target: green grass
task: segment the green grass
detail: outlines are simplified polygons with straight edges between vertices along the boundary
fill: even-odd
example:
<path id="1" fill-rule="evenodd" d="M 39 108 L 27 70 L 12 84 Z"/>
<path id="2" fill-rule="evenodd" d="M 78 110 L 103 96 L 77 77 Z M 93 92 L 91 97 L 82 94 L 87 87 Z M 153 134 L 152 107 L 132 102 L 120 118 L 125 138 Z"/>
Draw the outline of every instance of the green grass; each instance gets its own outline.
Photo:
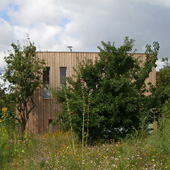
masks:
<path id="1" fill-rule="evenodd" d="M 76 154 L 75 155 L 71 143 L 71 134 L 63 132 L 59 132 L 47 134 L 42 134 L 37 136 L 31 136 L 27 137 L 24 141 L 21 141 L 17 135 L 13 135 L 13 139 L 7 134 L 5 129 L 0 129 L 0 165 L 1 169 L 32 170 L 45 169 L 43 170 L 54 169 L 69 169 L 73 170 L 80 169 L 94 170 L 103 169 L 109 170 L 110 169 L 117 169 L 121 170 L 128 169 L 140 170 L 145 169 L 170 169 L 170 137 L 169 133 L 170 127 L 170 123 L 164 120 L 164 123 L 160 125 L 161 129 L 158 129 L 158 131 L 150 135 L 145 138 L 141 138 L 136 134 L 124 140 L 117 142 L 113 139 L 106 143 L 97 143 L 93 145 L 88 145 L 85 149 L 84 156 L 84 160 L 82 164 L 82 147 L 80 142 L 75 141 Z"/>

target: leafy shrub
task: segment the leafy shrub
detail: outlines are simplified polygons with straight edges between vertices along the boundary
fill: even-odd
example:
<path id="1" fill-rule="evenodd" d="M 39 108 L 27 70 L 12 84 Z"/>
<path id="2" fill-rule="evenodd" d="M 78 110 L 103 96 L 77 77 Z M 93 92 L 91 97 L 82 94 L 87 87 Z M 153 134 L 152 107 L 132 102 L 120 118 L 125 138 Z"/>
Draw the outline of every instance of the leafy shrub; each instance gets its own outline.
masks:
<path id="1" fill-rule="evenodd" d="M 3 106 L 2 111 L 0 114 L 0 127 L 5 127 L 7 129 L 11 128 L 15 128 L 16 124 L 18 124 L 18 122 L 16 114 L 13 112 L 8 112 L 8 110 L 5 106 L 4 108 Z"/>
<path id="2" fill-rule="evenodd" d="M 103 48 L 98 47 L 100 51 L 99 58 L 92 62 L 92 60 L 84 60 L 75 70 L 77 74 L 72 78 L 67 78 L 68 85 L 57 90 L 54 94 L 57 100 L 61 105 L 63 109 L 61 113 L 57 113 L 58 119 L 56 121 L 66 129 L 70 129 L 69 115 L 71 115 L 73 129 L 80 138 L 82 137 L 82 133 L 83 121 L 85 124 L 85 128 L 84 133 L 92 140 L 105 139 L 117 139 L 133 132 L 133 127 L 138 130 L 140 127 L 140 121 L 150 111 L 147 104 L 149 97 L 144 95 L 147 90 L 145 83 L 145 80 L 149 75 L 155 65 L 159 48 L 159 43 L 153 43 L 154 49 L 152 50 L 150 45 L 146 45 L 146 59 L 142 66 L 140 66 L 141 62 L 139 58 L 137 59 L 133 58 L 132 50 L 134 41 L 127 38 L 126 37 L 124 43 L 121 47 L 117 48 L 109 42 L 107 43 L 102 42 Z M 65 91 L 67 95 L 69 103 L 69 112 L 67 108 L 68 103 L 66 102 Z M 89 96 L 91 89 L 93 89 L 91 96 Z M 83 120 L 83 111 L 84 112 L 84 122 Z"/>

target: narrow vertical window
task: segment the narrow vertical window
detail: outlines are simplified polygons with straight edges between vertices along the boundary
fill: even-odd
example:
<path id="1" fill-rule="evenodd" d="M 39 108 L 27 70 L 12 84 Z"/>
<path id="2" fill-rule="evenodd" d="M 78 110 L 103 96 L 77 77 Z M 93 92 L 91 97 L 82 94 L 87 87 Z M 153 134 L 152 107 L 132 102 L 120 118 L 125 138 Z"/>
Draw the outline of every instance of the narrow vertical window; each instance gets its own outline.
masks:
<path id="1" fill-rule="evenodd" d="M 66 81 L 66 74 L 67 68 L 65 67 L 60 67 L 60 87 L 62 87 L 63 83 L 66 83 L 63 81 Z"/>
<path id="2" fill-rule="evenodd" d="M 46 68 L 43 72 L 43 81 L 44 85 L 43 90 L 43 98 L 46 99 L 50 99 L 51 95 L 50 97 L 50 67 L 46 67 Z"/>

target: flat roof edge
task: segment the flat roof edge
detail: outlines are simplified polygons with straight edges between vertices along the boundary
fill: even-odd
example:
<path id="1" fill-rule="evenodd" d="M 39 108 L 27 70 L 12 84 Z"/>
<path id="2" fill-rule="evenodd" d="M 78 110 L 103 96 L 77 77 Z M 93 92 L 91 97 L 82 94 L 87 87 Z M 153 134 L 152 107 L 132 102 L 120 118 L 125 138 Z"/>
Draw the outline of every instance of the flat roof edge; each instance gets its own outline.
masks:
<path id="1" fill-rule="evenodd" d="M 85 52 L 71 51 L 73 52 L 65 51 L 35 51 L 38 53 L 100 53 L 98 52 Z M 146 54 L 144 53 L 138 52 L 136 53 L 128 53 L 131 54 Z"/>

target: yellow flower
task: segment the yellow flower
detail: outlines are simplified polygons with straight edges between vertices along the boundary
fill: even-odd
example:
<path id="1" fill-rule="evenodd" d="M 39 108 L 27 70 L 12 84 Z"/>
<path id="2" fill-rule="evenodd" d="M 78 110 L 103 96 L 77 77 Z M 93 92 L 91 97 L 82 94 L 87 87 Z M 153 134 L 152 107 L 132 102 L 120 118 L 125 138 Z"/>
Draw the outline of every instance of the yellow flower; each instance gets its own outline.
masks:
<path id="1" fill-rule="evenodd" d="M 152 161 L 155 161 L 155 159 L 152 159 Z"/>
<path id="2" fill-rule="evenodd" d="M 2 112 L 4 112 L 8 109 L 5 107 L 3 109 L 2 107 Z"/>
<path id="3" fill-rule="evenodd" d="M 2 122 L 2 119 L 0 119 L 0 122 Z"/>
<path id="4" fill-rule="evenodd" d="M 18 120 L 15 120 L 15 124 L 18 124 Z"/>
<path id="5" fill-rule="evenodd" d="M 21 117 L 21 113 L 18 113 L 18 116 Z"/>
<path id="6" fill-rule="evenodd" d="M 6 113 L 3 114 L 5 115 L 3 116 L 8 117 L 8 114 Z"/>

